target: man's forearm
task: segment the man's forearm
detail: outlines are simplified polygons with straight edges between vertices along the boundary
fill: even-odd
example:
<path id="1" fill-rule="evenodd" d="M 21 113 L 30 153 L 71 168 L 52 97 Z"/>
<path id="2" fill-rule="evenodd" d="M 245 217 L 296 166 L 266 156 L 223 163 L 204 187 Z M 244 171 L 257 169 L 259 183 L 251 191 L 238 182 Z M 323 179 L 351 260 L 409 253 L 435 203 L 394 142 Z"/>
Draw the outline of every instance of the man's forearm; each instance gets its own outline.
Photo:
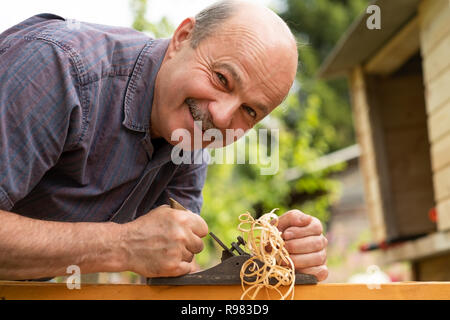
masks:
<path id="1" fill-rule="evenodd" d="M 113 223 L 92 223 L 84 222 L 76 223 L 45 221 L 28 218 L 13 213 L 0 210 L 0 279 L 28 279 L 66 275 L 66 268 L 70 265 L 76 265 L 80 267 L 82 273 L 105 272 L 112 272 L 123 271 L 125 258 L 121 246 L 121 225 Z"/>

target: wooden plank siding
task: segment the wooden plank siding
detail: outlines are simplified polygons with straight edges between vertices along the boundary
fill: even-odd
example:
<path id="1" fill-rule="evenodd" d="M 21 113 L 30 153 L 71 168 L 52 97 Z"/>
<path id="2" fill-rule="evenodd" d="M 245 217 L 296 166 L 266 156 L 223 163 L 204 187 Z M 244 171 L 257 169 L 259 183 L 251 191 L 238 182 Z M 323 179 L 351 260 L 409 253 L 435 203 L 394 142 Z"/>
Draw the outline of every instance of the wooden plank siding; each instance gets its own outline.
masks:
<path id="1" fill-rule="evenodd" d="M 432 162 L 433 171 L 436 172 L 450 165 L 450 133 L 445 135 L 440 139 L 434 140 L 431 148 Z M 450 127 L 450 121 L 447 125 Z M 450 120 L 450 118 L 446 120 Z"/>
<path id="2" fill-rule="evenodd" d="M 450 127 L 449 123 L 450 117 L 450 100 L 446 102 L 446 103 L 429 115 L 428 122 L 429 138 L 431 142 L 435 142 L 439 139 L 450 134 Z"/>
<path id="3" fill-rule="evenodd" d="M 421 44 L 421 48 L 422 56 L 428 56 L 433 49 L 450 33 L 450 28 L 449 19 L 450 15 L 449 0 L 424 0 L 419 4 L 418 13 L 419 11 L 419 16 Z"/>
<path id="4" fill-rule="evenodd" d="M 450 166 L 446 166 L 446 167 L 442 169 L 435 172 L 434 175 L 434 185 L 436 202 L 438 203 L 447 199 L 450 198 Z"/>
<path id="5" fill-rule="evenodd" d="M 442 200 L 438 202 L 437 207 L 438 214 L 440 215 L 441 219 L 439 222 L 439 225 L 440 229 L 445 230 L 450 230 L 450 219 L 442 219 L 442 216 L 446 213 L 450 212 L 450 198 L 444 200 Z"/>
<path id="6" fill-rule="evenodd" d="M 428 129 L 431 148 L 431 156 L 433 175 L 433 181 L 438 214 L 438 230 L 450 230 L 450 105 L 450 0 L 423 0 L 419 6 L 419 17 L 421 44 L 421 50 L 423 62 L 424 82 L 426 89 L 426 101 L 428 117 Z"/>

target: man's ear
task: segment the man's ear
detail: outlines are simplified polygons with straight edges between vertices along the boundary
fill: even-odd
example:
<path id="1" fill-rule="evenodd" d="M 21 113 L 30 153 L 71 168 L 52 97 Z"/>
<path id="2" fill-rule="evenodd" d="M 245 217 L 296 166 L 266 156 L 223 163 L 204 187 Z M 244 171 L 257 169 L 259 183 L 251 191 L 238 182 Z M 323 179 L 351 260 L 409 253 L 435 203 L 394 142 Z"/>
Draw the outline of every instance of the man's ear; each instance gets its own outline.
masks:
<path id="1" fill-rule="evenodd" d="M 192 33 L 194 29 L 195 23 L 195 18 L 193 17 L 189 17 L 182 21 L 175 31 L 171 40 L 172 48 L 174 51 L 178 51 L 184 46 L 189 43 L 192 37 Z"/>

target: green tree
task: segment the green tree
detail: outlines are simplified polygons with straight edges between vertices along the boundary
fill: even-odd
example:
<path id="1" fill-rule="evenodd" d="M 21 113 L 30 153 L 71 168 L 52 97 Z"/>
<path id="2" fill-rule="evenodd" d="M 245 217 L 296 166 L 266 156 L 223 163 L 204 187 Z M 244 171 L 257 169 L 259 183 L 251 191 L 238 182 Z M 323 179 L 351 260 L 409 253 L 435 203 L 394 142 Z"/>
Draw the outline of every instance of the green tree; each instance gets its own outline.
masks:
<path id="1" fill-rule="evenodd" d="M 300 103 L 303 104 L 311 94 L 319 96 L 321 100 L 320 111 L 320 117 L 324 130 L 320 130 L 316 133 L 319 139 L 325 139 L 329 147 L 328 153 L 355 143 L 355 139 L 350 105 L 349 100 L 347 82 L 343 79 L 328 81 L 317 79 L 316 74 L 321 64 L 353 20 L 365 10 L 368 0 L 283 0 L 285 9 L 279 14 L 287 23 L 300 43 L 299 48 L 299 70 L 297 78 L 301 86 L 300 95 Z M 287 116 L 295 122 L 296 117 L 302 117 L 301 113 L 295 114 L 291 112 Z"/>

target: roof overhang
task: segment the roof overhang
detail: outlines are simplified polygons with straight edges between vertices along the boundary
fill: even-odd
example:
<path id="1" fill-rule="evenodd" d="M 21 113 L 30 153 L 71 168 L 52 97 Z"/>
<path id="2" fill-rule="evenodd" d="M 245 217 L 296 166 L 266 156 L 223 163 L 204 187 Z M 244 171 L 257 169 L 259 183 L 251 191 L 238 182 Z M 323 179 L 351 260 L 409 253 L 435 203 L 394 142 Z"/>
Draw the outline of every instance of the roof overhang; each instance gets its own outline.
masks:
<path id="1" fill-rule="evenodd" d="M 327 57 L 321 66 L 318 72 L 318 77 L 325 78 L 332 78 L 345 75 L 356 66 L 363 64 L 388 42 L 390 38 L 407 23 L 410 19 L 416 15 L 418 4 L 421 0 L 377 0 L 370 3 L 380 7 L 381 25 L 381 29 L 368 29 L 366 25 L 366 20 L 371 15 L 364 12 L 346 31 L 332 51 Z"/>

